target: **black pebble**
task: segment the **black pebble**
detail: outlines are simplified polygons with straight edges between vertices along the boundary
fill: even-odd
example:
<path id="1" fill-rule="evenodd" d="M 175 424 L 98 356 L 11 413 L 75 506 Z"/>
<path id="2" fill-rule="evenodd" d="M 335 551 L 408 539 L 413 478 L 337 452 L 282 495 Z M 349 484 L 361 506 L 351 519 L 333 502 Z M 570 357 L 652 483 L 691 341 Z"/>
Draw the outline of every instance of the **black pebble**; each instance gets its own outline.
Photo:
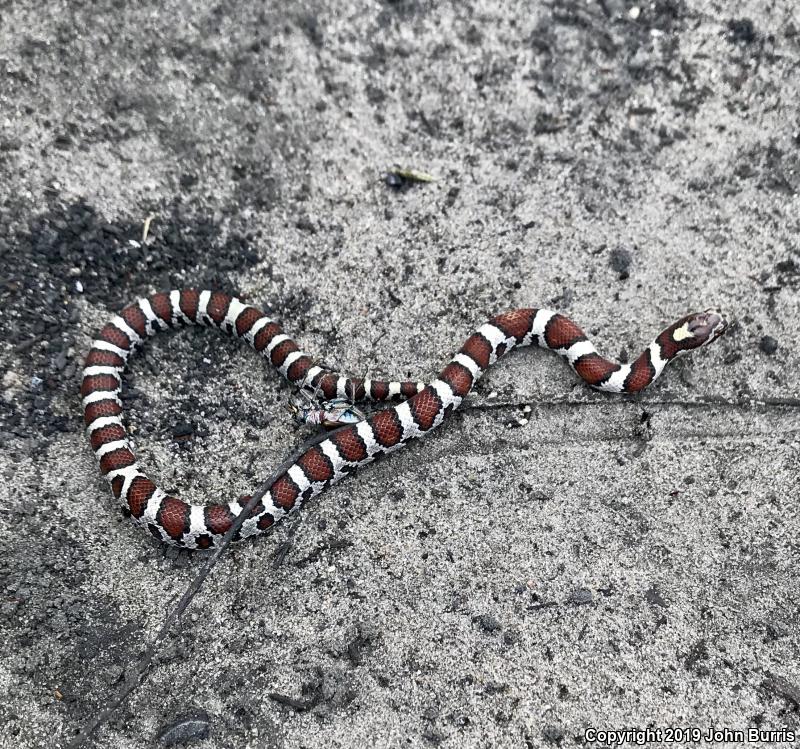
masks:
<path id="1" fill-rule="evenodd" d="M 195 174 L 185 173 L 180 176 L 179 182 L 181 187 L 187 190 L 192 188 L 193 186 L 197 184 L 199 177 Z"/>
<path id="2" fill-rule="evenodd" d="M 728 37 L 731 42 L 749 44 L 756 40 L 756 33 L 753 21 L 747 18 L 742 19 L 733 19 L 728 22 L 728 27 L 729 33 Z"/>
<path id="3" fill-rule="evenodd" d="M 800 275 L 800 267 L 791 257 L 778 262 L 775 267 L 775 270 L 779 273 L 791 275 Z"/>
<path id="4" fill-rule="evenodd" d="M 316 234 L 317 230 L 315 225 L 308 216 L 301 216 L 296 223 L 297 228 L 308 233 Z"/>
<path id="5" fill-rule="evenodd" d="M 769 355 L 775 354 L 778 348 L 778 343 L 776 339 L 770 336 L 763 336 L 759 343 L 760 350 Z"/>
<path id="6" fill-rule="evenodd" d="M 172 427 L 172 437 L 174 441 L 185 441 L 191 438 L 194 433 L 194 426 L 187 422 L 181 422 Z"/>
<path id="7" fill-rule="evenodd" d="M 488 633 L 492 633 L 502 629 L 502 626 L 494 616 L 490 614 L 484 614 L 473 617 L 473 621 L 479 624 L 482 629 Z"/>
<path id="8" fill-rule="evenodd" d="M 546 725 L 542 730 L 543 735 L 546 740 L 551 743 L 560 743 L 564 737 L 564 732 L 561 727 L 553 725 Z"/>
<path id="9" fill-rule="evenodd" d="M 385 182 L 388 187 L 395 189 L 400 189 L 405 185 L 405 181 L 400 175 L 390 172 L 385 177 Z"/>
<path id="10" fill-rule="evenodd" d="M 628 278 L 630 274 L 629 271 L 632 260 L 632 256 L 630 252 L 623 248 L 619 247 L 612 250 L 610 256 L 610 264 L 613 270 L 619 274 L 620 281 Z"/>

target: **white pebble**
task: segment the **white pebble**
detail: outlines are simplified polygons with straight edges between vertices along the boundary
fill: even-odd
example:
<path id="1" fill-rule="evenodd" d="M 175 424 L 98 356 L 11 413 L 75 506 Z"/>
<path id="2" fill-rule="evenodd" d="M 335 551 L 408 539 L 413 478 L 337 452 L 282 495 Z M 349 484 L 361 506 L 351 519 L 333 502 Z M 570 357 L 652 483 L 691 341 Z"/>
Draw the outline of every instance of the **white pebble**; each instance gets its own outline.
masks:
<path id="1" fill-rule="evenodd" d="M 23 386 L 23 380 L 17 373 L 12 370 L 7 370 L 2 379 L 2 387 L 5 388 L 3 395 L 3 399 L 9 403 L 13 401 L 15 394 L 22 390 Z"/>
<path id="2" fill-rule="evenodd" d="M 78 293 L 83 293 L 84 288 L 83 285 L 80 280 L 79 280 L 75 282 L 75 288 Z"/>
<path id="3" fill-rule="evenodd" d="M 9 388 L 14 387 L 18 388 L 22 386 L 22 380 L 17 373 L 9 369 L 4 374 L 2 378 L 2 386 Z"/>
<path id="4" fill-rule="evenodd" d="M 487 397 L 489 399 L 497 398 L 499 396 L 498 395 L 497 391 L 493 391 L 489 393 Z"/>
<path id="5" fill-rule="evenodd" d="M 633 20 L 637 20 L 640 15 L 641 11 L 639 7 L 634 6 L 630 8 L 629 13 L 629 17 Z"/>

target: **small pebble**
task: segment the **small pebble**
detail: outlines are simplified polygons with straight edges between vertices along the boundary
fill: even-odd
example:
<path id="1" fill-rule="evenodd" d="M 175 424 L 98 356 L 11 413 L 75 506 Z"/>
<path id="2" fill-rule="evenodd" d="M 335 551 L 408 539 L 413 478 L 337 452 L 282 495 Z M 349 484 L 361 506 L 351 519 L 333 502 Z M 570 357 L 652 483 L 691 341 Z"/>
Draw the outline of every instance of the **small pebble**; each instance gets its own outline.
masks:
<path id="1" fill-rule="evenodd" d="M 564 731 L 561 727 L 554 725 L 546 725 L 542 730 L 543 736 L 548 742 L 553 743 L 560 744 L 565 735 Z"/>
<path id="2" fill-rule="evenodd" d="M 62 371 L 66 368 L 68 360 L 66 351 L 62 349 L 56 356 L 53 362 L 53 365 L 57 371 Z"/>
<path id="3" fill-rule="evenodd" d="M 630 268 L 632 261 L 632 255 L 626 248 L 618 247 L 612 250 L 610 254 L 610 264 L 613 270 L 619 274 L 620 281 L 628 278 L 630 274 Z"/>
<path id="4" fill-rule="evenodd" d="M 771 355 L 775 354 L 778 348 L 778 341 L 774 338 L 770 336 L 763 336 L 760 341 L 759 346 L 762 352 L 766 353 L 767 355 Z"/>
<path id="5" fill-rule="evenodd" d="M 490 614 L 483 614 L 472 618 L 474 622 L 478 623 L 483 630 L 489 633 L 492 633 L 502 629 L 502 626 L 494 616 Z"/>
<path id="6" fill-rule="evenodd" d="M 385 177 L 385 181 L 386 185 L 393 189 L 399 190 L 400 188 L 404 186 L 404 182 L 403 178 L 396 174 L 389 172 Z"/>
<path id="7" fill-rule="evenodd" d="M 317 233 L 317 228 L 313 221 L 309 217 L 305 216 L 301 216 L 296 222 L 297 228 L 308 233 L 313 234 Z"/>
<path id="8" fill-rule="evenodd" d="M 83 284 L 79 280 L 75 282 L 75 288 L 78 293 L 83 293 L 84 289 Z"/>
<path id="9" fill-rule="evenodd" d="M 734 19 L 728 22 L 729 40 L 734 43 L 740 43 L 749 44 L 756 40 L 757 34 L 753 22 L 748 18 Z"/>
<path id="10" fill-rule="evenodd" d="M 2 387 L 20 391 L 23 385 L 23 380 L 17 373 L 10 369 L 9 369 L 4 373 L 1 381 Z"/>
<path id="11" fill-rule="evenodd" d="M 585 605 L 593 602 L 593 594 L 588 588 L 581 588 L 572 592 L 569 598 L 569 602 L 578 605 Z"/>
<path id="12" fill-rule="evenodd" d="M 192 438 L 194 434 L 194 429 L 193 425 L 187 422 L 181 422 L 172 427 L 172 439 L 176 442 L 184 442 Z"/>

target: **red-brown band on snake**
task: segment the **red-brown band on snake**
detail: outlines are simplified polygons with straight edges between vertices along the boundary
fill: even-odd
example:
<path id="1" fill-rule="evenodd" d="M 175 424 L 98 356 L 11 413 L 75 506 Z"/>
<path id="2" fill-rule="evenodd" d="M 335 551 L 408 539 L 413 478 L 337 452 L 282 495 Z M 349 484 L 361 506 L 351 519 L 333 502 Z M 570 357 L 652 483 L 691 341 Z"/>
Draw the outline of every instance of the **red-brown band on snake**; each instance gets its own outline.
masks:
<path id="1" fill-rule="evenodd" d="M 139 467 L 122 417 L 121 376 L 129 358 L 145 339 L 162 330 L 193 323 L 215 328 L 246 341 L 292 383 L 325 399 L 348 398 L 377 400 L 409 399 L 338 431 L 307 450 L 279 477 L 243 525 L 237 537 L 244 538 L 265 532 L 277 521 L 354 470 L 436 428 L 457 407 L 489 366 L 514 348 L 534 344 L 560 354 L 586 383 L 599 390 L 615 393 L 636 393 L 651 384 L 673 358 L 714 341 L 728 326 L 722 315 L 713 310 L 687 315 L 665 329 L 632 364 L 619 364 L 600 356 L 575 322 L 548 309 L 524 308 L 498 315 L 472 335 L 433 382 L 392 382 L 347 378 L 316 365 L 276 323 L 257 309 L 223 293 L 188 289 L 160 293 L 133 303 L 105 325 L 87 355 L 81 388 L 85 422 L 90 442 L 115 496 L 124 502 L 132 517 L 164 542 L 187 548 L 209 549 L 219 542 L 247 503 L 247 498 L 209 506 L 190 504 L 166 494 Z"/>

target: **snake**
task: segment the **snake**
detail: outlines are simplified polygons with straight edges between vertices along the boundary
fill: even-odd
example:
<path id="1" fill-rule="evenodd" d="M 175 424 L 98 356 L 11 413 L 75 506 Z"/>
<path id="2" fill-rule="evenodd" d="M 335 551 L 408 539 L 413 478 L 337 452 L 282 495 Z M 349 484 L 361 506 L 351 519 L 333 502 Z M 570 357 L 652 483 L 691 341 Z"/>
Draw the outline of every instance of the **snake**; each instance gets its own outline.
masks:
<path id="1" fill-rule="evenodd" d="M 80 388 L 86 433 L 101 470 L 124 511 L 162 542 L 187 549 L 211 549 L 218 545 L 252 497 L 244 496 L 225 503 L 192 504 L 162 490 L 140 467 L 124 419 L 122 395 L 123 373 L 131 357 L 148 338 L 162 331 L 193 325 L 214 328 L 242 340 L 265 357 L 289 383 L 321 399 L 350 398 L 354 400 L 398 401 L 357 422 L 340 427 L 302 452 L 276 480 L 249 513 L 236 534 L 235 541 L 265 533 L 279 521 L 357 469 L 430 433 L 458 408 L 487 369 L 513 349 L 533 345 L 558 353 L 584 382 L 596 390 L 625 394 L 638 393 L 655 381 L 669 362 L 692 350 L 708 345 L 726 331 L 729 322 L 715 308 L 684 316 L 666 327 L 632 363 L 619 363 L 601 356 L 577 324 L 561 313 L 545 308 L 522 308 L 497 315 L 476 330 L 432 382 L 392 381 L 349 377 L 321 365 L 299 347 L 277 322 L 259 309 L 223 292 L 188 288 L 157 293 L 132 303 L 108 321 L 98 334 L 87 355 Z"/>

